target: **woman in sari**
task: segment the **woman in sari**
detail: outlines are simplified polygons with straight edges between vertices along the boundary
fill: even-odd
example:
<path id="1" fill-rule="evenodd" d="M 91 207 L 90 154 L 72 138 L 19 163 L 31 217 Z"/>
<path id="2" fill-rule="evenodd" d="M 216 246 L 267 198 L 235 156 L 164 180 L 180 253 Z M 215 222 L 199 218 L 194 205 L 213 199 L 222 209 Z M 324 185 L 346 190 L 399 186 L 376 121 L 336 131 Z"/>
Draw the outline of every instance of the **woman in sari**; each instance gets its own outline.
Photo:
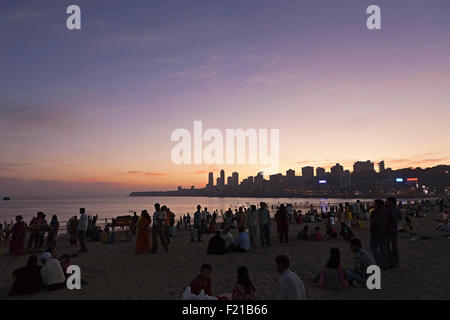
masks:
<path id="1" fill-rule="evenodd" d="M 50 224 L 50 230 L 48 234 L 47 241 L 47 249 L 51 249 L 56 248 L 56 242 L 60 226 L 56 215 L 53 215 Z"/>
<path id="2" fill-rule="evenodd" d="M 16 218 L 16 222 L 13 227 L 11 231 L 10 253 L 15 257 L 16 257 L 24 252 L 24 243 L 27 231 L 27 227 L 25 223 L 23 221 L 23 217 L 19 215 Z"/>
<path id="3" fill-rule="evenodd" d="M 324 289 L 336 290 L 349 287 L 349 284 L 345 277 L 344 267 L 343 266 L 340 259 L 340 252 L 338 248 L 335 247 L 330 249 L 330 256 L 322 266 L 319 278 L 319 286 Z"/>
<path id="4" fill-rule="evenodd" d="M 150 234 L 149 227 L 151 220 L 150 216 L 146 210 L 143 210 L 141 214 L 141 218 L 139 219 L 138 226 L 138 234 L 136 242 L 136 246 L 135 253 L 138 254 L 146 252 L 149 252 L 151 248 L 150 245 Z"/>

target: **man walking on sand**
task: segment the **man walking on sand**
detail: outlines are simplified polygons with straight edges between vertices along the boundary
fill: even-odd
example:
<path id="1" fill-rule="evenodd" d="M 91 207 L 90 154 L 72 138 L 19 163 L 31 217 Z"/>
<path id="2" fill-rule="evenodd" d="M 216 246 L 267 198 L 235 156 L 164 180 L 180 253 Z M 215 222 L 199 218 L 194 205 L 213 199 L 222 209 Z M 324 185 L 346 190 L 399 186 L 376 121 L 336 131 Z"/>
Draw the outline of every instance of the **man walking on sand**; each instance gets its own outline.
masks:
<path id="1" fill-rule="evenodd" d="M 384 207 L 384 203 L 380 198 L 374 201 L 375 208 L 371 214 L 370 221 L 370 248 L 378 266 L 384 270 L 388 268 L 388 221 L 387 213 Z"/>
<path id="2" fill-rule="evenodd" d="M 251 205 L 251 208 L 247 215 L 247 224 L 250 236 L 250 240 L 252 247 L 256 247 L 257 237 L 258 216 L 255 205 Z"/>
<path id="3" fill-rule="evenodd" d="M 400 211 L 397 206 L 396 198 L 391 197 L 387 199 L 386 203 L 388 220 L 388 245 L 389 261 L 390 267 L 395 268 L 399 267 L 399 259 L 398 236 L 398 222 L 400 218 Z"/>
<path id="4" fill-rule="evenodd" d="M 267 208 L 267 204 L 261 201 L 260 206 L 260 207 L 257 212 L 260 229 L 261 246 L 265 245 L 270 246 L 271 229 L 271 224 L 270 213 L 268 209 Z"/>
<path id="5" fill-rule="evenodd" d="M 162 211 L 160 205 L 161 204 L 157 203 L 153 206 L 155 207 L 155 211 L 153 215 L 152 239 L 152 248 L 151 253 L 157 253 L 158 245 L 158 237 L 159 237 L 162 244 L 165 249 L 166 253 L 168 250 L 168 246 L 166 236 L 164 231 L 165 229 L 166 212 L 163 209 Z"/>
<path id="6" fill-rule="evenodd" d="M 81 248 L 79 252 L 88 252 L 86 242 L 87 231 L 88 225 L 88 217 L 86 213 L 85 212 L 85 208 L 81 208 L 79 209 L 80 213 L 80 218 L 78 224 L 78 232 L 79 240 Z"/>

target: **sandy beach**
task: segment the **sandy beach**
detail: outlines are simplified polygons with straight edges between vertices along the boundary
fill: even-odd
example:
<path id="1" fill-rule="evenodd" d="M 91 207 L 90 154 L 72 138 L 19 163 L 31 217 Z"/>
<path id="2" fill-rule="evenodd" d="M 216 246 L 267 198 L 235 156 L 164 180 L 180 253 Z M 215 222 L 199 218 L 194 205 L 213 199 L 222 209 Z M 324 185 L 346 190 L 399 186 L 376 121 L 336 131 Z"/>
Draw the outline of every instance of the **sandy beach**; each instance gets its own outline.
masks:
<path id="1" fill-rule="evenodd" d="M 302 278 L 307 290 L 307 299 L 450 299 L 450 274 L 447 269 L 450 264 L 450 239 L 443 237 L 444 233 L 436 230 L 435 213 L 431 212 L 422 218 L 411 218 L 416 226 L 417 235 L 411 236 L 407 233 L 399 233 L 400 261 L 400 268 L 383 271 L 381 277 L 381 290 L 369 290 L 365 288 L 351 288 L 338 291 L 330 291 L 319 288 L 311 279 L 328 255 L 330 248 L 336 246 L 340 249 L 343 262 L 346 266 L 353 266 L 353 255 L 346 240 L 325 240 L 320 242 L 295 240 L 295 236 L 305 224 L 291 224 L 289 233 L 290 237 L 288 244 L 279 244 L 275 238 L 277 232 L 272 226 L 272 247 L 254 247 L 247 253 L 230 253 L 220 256 L 206 255 L 207 243 L 212 234 L 203 235 L 203 243 L 190 243 L 190 235 L 188 231 L 179 231 L 176 238 L 172 240 L 167 254 L 161 247 L 156 255 L 147 254 L 135 255 L 134 251 L 136 236 L 131 241 L 108 244 L 88 242 L 89 252 L 72 258 L 71 262 L 81 267 L 82 277 L 87 283 L 82 285 L 82 289 L 69 291 L 65 289 L 54 292 L 43 290 L 37 294 L 21 297 L 14 297 L 14 299 L 180 299 L 182 293 L 197 274 L 202 263 L 210 263 L 213 267 L 213 294 L 217 295 L 230 294 L 236 279 L 236 269 L 241 265 L 248 266 L 251 278 L 257 289 L 257 299 L 274 299 L 279 277 L 275 268 L 274 257 L 279 254 L 287 254 L 291 260 L 291 269 Z M 21 256 L 16 259 L 10 258 L 5 247 L 0 258 L 0 299 L 13 299 L 7 296 L 12 284 L 11 272 L 16 269 L 25 265 L 28 255 Z M 364 248 L 369 251 L 368 246 L 369 238 L 368 221 L 364 221 L 365 229 L 353 229 L 355 236 L 362 240 Z M 58 255 L 76 253 L 77 249 L 70 248 L 68 241 L 63 235 L 58 241 L 57 249 Z M 310 231 L 314 225 L 319 225 L 323 231 L 326 227 L 321 223 L 309 223 Z M 429 236 L 431 240 L 421 240 L 420 236 Z"/>

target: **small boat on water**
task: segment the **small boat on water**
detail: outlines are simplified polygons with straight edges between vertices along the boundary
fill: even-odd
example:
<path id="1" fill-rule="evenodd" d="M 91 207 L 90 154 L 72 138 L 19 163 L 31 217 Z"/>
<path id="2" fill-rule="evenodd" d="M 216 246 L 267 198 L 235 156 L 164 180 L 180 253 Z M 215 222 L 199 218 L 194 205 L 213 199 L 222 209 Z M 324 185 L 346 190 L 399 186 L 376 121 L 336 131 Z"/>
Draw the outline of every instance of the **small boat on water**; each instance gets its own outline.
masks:
<path id="1" fill-rule="evenodd" d="M 5 201 L 10 200 L 10 197 L 3 197 L 4 202 Z"/>

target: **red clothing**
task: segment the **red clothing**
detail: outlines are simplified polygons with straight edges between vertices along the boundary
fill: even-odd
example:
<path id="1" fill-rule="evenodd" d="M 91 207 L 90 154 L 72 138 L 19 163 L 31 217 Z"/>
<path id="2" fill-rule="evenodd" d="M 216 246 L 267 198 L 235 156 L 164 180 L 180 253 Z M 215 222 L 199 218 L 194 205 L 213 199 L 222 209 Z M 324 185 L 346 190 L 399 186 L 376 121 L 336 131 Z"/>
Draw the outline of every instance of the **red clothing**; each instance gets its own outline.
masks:
<path id="1" fill-rule="evenodd" d="M 317 230 L 314 234 L 314 240 L 319 241 L 323 239 L 323 235 L 322 232 L 318 231 Z"/>
<path id="2" fill-rule="evenodd" d="M 199 274 L 192 282 L 190 286 L 191 286 L 191 293 L 198 295 L 201 291 L 203 289 L 206 295 L 212 296 L 212 281 L 211 277 L 206 277 L 208 278 L 203 277 Z"/>
<path id="3" fill-rule="evenodd" d="M 252 284 L 250 291 L 251 292 L 246 293 L 245 287 L 242 285 L 238 283 L 236 283 L 232 293 L 232 300 L 255 300 L 256 298 L 256 289 Z"/>
<path id="4" fill-rule="evenodd" d="M 24 251 L 24 242 L 26 235 L 27 228 L 26 224 L 22 221 L 15 223 L 11 231 L 10 253 L 15 256 L 22 254 Z"/>

